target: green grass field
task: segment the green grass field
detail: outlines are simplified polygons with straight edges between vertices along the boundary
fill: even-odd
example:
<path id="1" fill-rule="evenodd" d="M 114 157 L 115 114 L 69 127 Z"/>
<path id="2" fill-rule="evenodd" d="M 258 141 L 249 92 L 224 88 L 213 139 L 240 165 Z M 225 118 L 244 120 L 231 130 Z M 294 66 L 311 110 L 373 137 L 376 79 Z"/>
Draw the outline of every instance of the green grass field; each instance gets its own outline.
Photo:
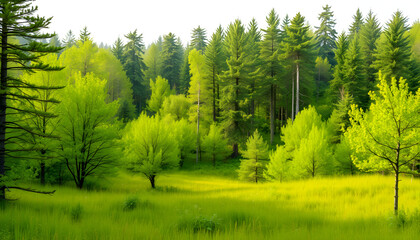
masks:
<path id="1" fill-rule="evenodd" d="M 393 176 L 371 175 L 323 178 L 280 183 L 271 183 L 257 184 L 241 182 L 225 176 L 205 175 L 201 170 L 166 173 L 157 179 L 157 190 L 150 189 L 148 182 L 141 176 L 122 173 L 103 182 L 104 190 L 79 191 L 72 186 L 54 187 L 46 187 L 46 189 L 56 188 L 57 192 L 53 196 L 23 192 L 16 190 L 9 193 L 8 197 L 17 199 L 2 204 L 0 212 L 0 239 L 243 239 L 420 239 L 420 179 L 402 178 L 400 193 L 400 218 L 393 217 Z"/>

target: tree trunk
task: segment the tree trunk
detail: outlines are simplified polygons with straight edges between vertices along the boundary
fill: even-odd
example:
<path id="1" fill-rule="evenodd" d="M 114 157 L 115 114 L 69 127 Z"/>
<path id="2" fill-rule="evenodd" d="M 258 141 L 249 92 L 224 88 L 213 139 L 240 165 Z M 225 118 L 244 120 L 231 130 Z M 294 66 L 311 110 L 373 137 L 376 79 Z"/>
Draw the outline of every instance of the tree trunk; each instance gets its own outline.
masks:
<path id="1" fill-rule="evenodd" d="M 292 103 L 291 114 L 291 118 L 293 122 L 294 120 L 294 115 L 295 117 L 294 111 L 294 107 L 295 99 L 294 94 L 295 96 L 294 83 L 294 77 L 292 77 Z"/>
<path id="2" fill-rule="evenodd" d="M 299 112 L 299 65 L 297 62 L 296 69 L 296 109 L 295 114 L 297 115 Z"/>
<path id="3" fill-rule="evenodd" d="M 233 158 L 237 158 L 239 155 L 238 145 L 239 144 L 235 143 L 233 145 L 233 152 L 231 156 Z"/>
<path id="4" fill-rule="evenodd" d="M 7 83 L 7 60 L 8 31 L 6 21 L 2 21 L 1 42 L 1 58 L 0 56 L 1 61 L 0 72 L 1 72 L 0 77 L 0 177 L 4 177 L 5 173 L 5 148 L 6 118 L 6 107 L 7 109 L 6 94 L 5 94 Z M 5 200 L 5 187 L 2 183 L 0 186 L 0 200 Z"/>
<path id="5" fill-rule="evenodd" d="M 41 185 L 45 185 L 45 163 L 42 159 L 42 162 L 40 164 L 40 181 Z"/>
<path id="6" fill-rule="evenodd" d="M 77 182 L 77 187 L 80 189 L 82 189 L 84 184 L 84 179 L 85 181 L 84 177 L 81 177 L 78 183 Z"/>
<path id="7" fill-rule="evenodd" d="M 270 93 L 270 144 L 274 143 L 273 142 L 274 134 L 274 118 L 275 118 L 274 114 L 275 110 L 275 106 L 274 91 L 275 91 L 274 86 L 275 85 L 271 84 Z"/>
<path id="8" fill-rule="evenodd" d="M 213 83 L 212 82 L 213 87 L 213 121 L 216 122 L 216 85 L 215 76 L 216 78 L 215 73 L 215 68 L 213 65 L 213 75 L 212 77 Z"/>
<path id="9" fill-rule="evenodd" d="M 196 163 L 198 164 L 200 156 L 200 139 L 199 128 L 200 110 L 200 84 L 198 84 L 198 94 L 197 111 L 197 134 L 196 151 Z"/>
<path id="10" fill-rule="evenodd" d="M 394 215 L 397 216 L 398 214 L 398 191 L 399 187 L 398 189 L 399 179 L 399 170 L 397 165 L 397 170 L 395 174 L 395 186 L 394 191 L 395 189 L 394 202 Z"/>
<path id="11" fill-rule="evenodd" d="M 152 175 L 148 177 L 151 184 L 152 189 L 155 189 L 155 175 Z"/>

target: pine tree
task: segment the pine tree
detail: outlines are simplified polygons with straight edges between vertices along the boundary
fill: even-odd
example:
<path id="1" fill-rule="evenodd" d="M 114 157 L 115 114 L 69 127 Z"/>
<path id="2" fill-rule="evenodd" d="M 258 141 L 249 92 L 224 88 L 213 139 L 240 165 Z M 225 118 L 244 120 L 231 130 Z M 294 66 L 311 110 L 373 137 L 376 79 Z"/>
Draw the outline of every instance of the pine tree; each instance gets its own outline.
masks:
<path id="1" fill-rule="evenodd" d="M 238 150 L 238 145 L 241 136 L 243 136 L 248 126 L 245 124 L 248 118 L 245 112 L 244 103 L 247 92 L 248 94 L 247 83 L 249 76 L 249 67 L 250 63 L 248 57 L 248 52 L 246 51 L 247 41 L 244 27 L 240 20 L 237 19 L 229 25 L 225 41 L 228 58 L 227 60 L 228 70 L 223 72 L 223 83 L 221 104 L 223 124 L 225 132 L 230 138 L 233 148 L 233 152 L 232 157 L 236 157 L 239 155 Z"/>
<path id="2" fill-rule="evenodd" d="M 87 41 L 93 41 L 91 37 L 90 38 L 91 33 L 88 31 L 86 25 L 80 32 L 79 37 L 79 41 L 81 41 L 83 43 Z"/>
<path id="3" fill-rule="evenodd" d="M 142 38 L 142 34 L 137 35 L 137 30 L 133 31 L 124 36 L 128 39 L 128 41 L 124 48 L 123 58 L 124 60 L 124 69 L 126 73 L 132 84 L 134 104 L 136 105 L 137 112 L 140 113 L 145 106 L 145 102 L 147 98 L 146 93 L 146 82 L 144 78 L 144 70 L 146 70 L 146 66 L 143 61 L 144 48 L 144 44 Z"/>
<path id="4" fill-rule="evenodd" d="M 333 19 L 334 15 L 331 10 L 331 6 L 327 5 L 323 7 L 324 11 L 320 14 L 318 18 L 321 22 L 320 26 L 315 28 L 317 29 L 315 33 L 318 44 L 319 50 L 319 55 L 323 58 L 328 58 L 330 64 L 334 66 L 336 64 L 334 60 L 334 54 L 333 50 L 335 47 L 335 42 L 337 33 L 335 29 L 335 23 L 336 25 L 335 19 Z"/>
<path id="5" fill-rule="evenodd" d="M 345 67 L 346 55 L 349 47 L 349 43 L 347 35 L 343 32 L 344 33 L 340 34 L 337 40 L 336 44 L 337 48 L 335 50 L 335 60 L 337 63 L 334 68 L 333 71 L 333 78 L 330 83 L 330 86 L 328 91 L 329 93 L 330 98 L 331 96 L 333 102 L 336 102 L 339 96 L 340 91 L 345 83 L 345 79 L 346 71 Z"/>
<path id="6" fill-rule="evenodd" d="M 353 14 L 353 22 L 350 27 L 349 30 L 349 38 L 352 39 L 355 35 L 359 33 L 361 29 L 364 24 L 363 16 L 359 8 L 358 8 L 355 14 L 354 16 Z"/>
<path id="7" fill-rule="evenodd" d="M 65 48 L 69 48 L 73 46 L 76 42 L 75 37 L 71 30 L 69 30 L 69 31 L 66 35 L 66 36 L 63 40 L 63 45 Z"/>
<path id="8" fill-rule="evenodd" d="M 121 63 L 122 64 L 124 64 L 123 56 L 124 52 L 124 45 L 121 39 L 118 37 L 113 46 L 111 50 L 114 55 Z"/>
<path id="9" fill-rule="evenodd" d="M 5 188 L 14 188 L 7 181 L 5 163 L 6 157 L 13 157 L 11 150 L 8 146 L 19 140 L 19 138 L 9 138 L 18 131 L 36 133 L 31 130 L 23 127 L 17 122 L 10 121 L 10 116 L 20 116 L 28 111 L 13 106 L 16 102 L 25 101 L 41 102 L 40 99 L 22 94 L 22 89 L 46 89 L 44 86 L 34 85 L 24 82 L 19 76 L 18 72 L 50 71 L 62 69 L 59 67 L 50 66 L 41 62 L 40 58 L 48 53 L 58 52 L 61 49 L 36 40 L 53 38 L 54 34 L 42 33 L 44 29 L 48 28 L 52 18 L 47 18 L 34 15 L 38 8 L 31 5 L 32 1 L 28 0 L 18 0 L 14 1 L 0 1 L 0 10 L 1 28 L 0 37 L 1 41 L 0 64 L 0 166 L 0 200 L 5 198 Z M 24 38 L 29 42 L 25 44 L 20 43 L 12 38 Z M 25 150 L 23 149 L 16 149 L 19 151 Z M 51 98 L 46 101 L 53 101 Z"/>
<path id="10" fill-rule="evenodd" d="M 192 48 L 191 45 L 187 44 L 186 49 L 185 47 L 183 59 L 180 71 L 180 75 L 179 80 L 180 84 L 178 88 L 180 94 L 184 94 L 186 95 L 190 86 L 191 75 L 190 72 L 190 65 L 188 60 L 189 56 L 191 50 L 196 48 Z"/>
<path id="11" fill-rule="evenodd" d="M 291 22 L 290 26 L 286 29 L 288 38 L 286 40 L 283 44 L 283 47 L 286 57 L 292 60 L 293 67 L 296 71 L 296 103 L 295 107 L 296 109 L 294 115 L 297 115 L 300 109 L 300 104 L 301 102 L 305 103 L 311 97 L 313 88 L 313 78 L 315 62 L 314 45 L 311 37 L 309 34 L 309 26 L 305 25 L 305 18 L 298 13 Z M 300 97 L 302 95 L 306 97 L 306 101 L 302 101 Z"/>
<path id="12" fill-rule="evenodd" d="M 179 84 L 180 69 L 182 62 L 182 54 L 179 53 L 182 52 L 182 48 L 179 42 L 176 37 L 173 33 L 168 33 L 170 34 L 165 35 L 162 45 L 161 57 L 162 63 L 162 77 L 168 80 L 171 88 L 175 89 L 179 87 L 180 83 Z"/>
<path id="13" fill-rule="evenodd" d="M 146 82 L 150 80 L 151 79 L 156 79 L 158 75 L 159 77 L 161 74 L 162 70 L 162 66 L 159 47 L 157 43 L 152 43 L 146 51 L 146 52 L 144 56 L 144 62 L 147 68 L 146 67 L 145 74 L 144 72 Z"/>
<path id="14" fill-rule="evenodd" d="M 214 166 L 215 166 L 217 161 L 223 160 L 228 156 L 227 141 L 223 136 L 222 129 L 214 123 L 210 125 L 210 129 L 207 135 L 203 137 L 202 142 L 202 149 L 204 153 L 205 156 L 212 161 L 213 165 Z"/>
<path id="15" fill-rule="evenodd" d="M 336 144 L 340 142 L 341 138 L 341 137 L 345 131 L 350 125 L 349 114 L 350 109 L 351 111 L 351 105 L 355 104 L 354 103 L 354 98 L 350 95 L 348 91 L 341 87 L 340 92 L 340 98 L 335 106 L 330 118 L 329 118 L 328 122 L 332 128 L 333 132 L 333 135 L 331 139 L 331 143 Z"/>
<path id="16" fill-rule="evenodd" d="M 198 27 L 193 29 L 192 31 L 191 42 L 191 48 L 197 49 L 197 50 L 202 52 L 203 54 L 205 50 L 207 43 L 206 30 L 198 26 Z"/>
<path id="17" fill-rule="evenodd" d="M 366 23 L 362 27 L 360 31 L 360 37 L 361 47 L 364 57 L 365 64 L 366 68 L 365 69 L 367 77 L 369 84 L 369 88 L 372 89 L 376 78 L 375 74 L 377 71 L 372 65 L 376 58 L 375 58 L 374 54 L 376 51 L 376 42 L 379 38 L 381 34 L 381 29 L 378 20 L 371 10 L 366 18 Z"/>
<path id="18" fill-rule="evenodd" d="M 384 37 L 381 37 L 377 43 L 377 48 L 374 55 L 377 59 L 373 62 L 373 66 L 377 71 L 381 71 L 383 75 L 390 79 L 394 77 L 397 79 L 401 77 L 410 81 L 408 83 L 411 89 L 418 84 L 416 78 L 412 76 L 412 72 L 410 70 L 410 66 L 412 63 L 410 58 L 411 54 L 411 48 L 409 40 L 409 36 L 407 33 L 409 29 L 407 22 L 407 18 L 403 16 L 401 12 L 397 10 L 394 14 L 392 18 L 388 23 L 383 33 Z"/>
<path id="19" fill-rule="evenodd" d="M 256 129 L 253 135 L 248 139 L 246 144 L 247 148 L 242 154 L 244 158 L 241 162 L 240 167 L 238 171 L 239 179 L 244 180 L 251 181 L 257 183 L 265 180 L 264 173 L 266 166 L 267 160 L 269 159 L 268 148 L 267 144 L 260 135 L 257 129 Z"/>
<path id="20" fill-rule="evenodd" d="M 206 63 L 209 73 L 208 77 L 210 78 L 212 91 L 211 95 L 212 101 L 212 109 L 213 121 L 215 122 L 219 116 L 220 109 L 219 106 L 220 96 L 219 98 L 220 82 L 220 75 L 225 68 L 225 54 L 223 46 L 223 30 L 220 25 L 212 35 L 211 39 L 205 51 Z"/>
<path id="21" fill-rule="evenodd" d="M 260 99 L 257 94 L 257 90 L 259 93 L 259 87 L 263 83 L 261 82 L 262 78 L 261 70 L 262 62 L 260 57 L 260 53 L 261 33 L 258 27 L 256 20 L 253 18 L 249 24 L 248 31 L 246 32 L 247 40 L 247 50 L 249 54 L 250 63 L 249 70 L 249 78 L 248 83 L 249 87 L 248 100 L 248 109 L 246 112 L 253 118 L 251 121 L 250 131 L 253 131 L 254 126 L 253 125 L 254 120 L 255 116 L 255 108 L 256 104 Z"/>
<path id="22" fill-rule="evenodd" d="M 273 142 L 274 134 L 275 125 L 274 127 L 276 97 L 277 87 L 281 85 L 279 81 L 280 81 L 281 71 L 281 65 L 279 57 L 280 55 L 280 45 L 281 33 L 279 28 L 280 20 L 277 14 L 273 8 L 269 14 L 266 18 L 267 25 L 267 29 L 263 30 L 264 34 L 263 36 L 264 38 L 260 45 L 261 45 L 261 58 L 263 63 L 261 69 L 262 73 L 265 78 L 265 89 L 269 86 L 270 98 L 270 144 L 274 143 Z"/>

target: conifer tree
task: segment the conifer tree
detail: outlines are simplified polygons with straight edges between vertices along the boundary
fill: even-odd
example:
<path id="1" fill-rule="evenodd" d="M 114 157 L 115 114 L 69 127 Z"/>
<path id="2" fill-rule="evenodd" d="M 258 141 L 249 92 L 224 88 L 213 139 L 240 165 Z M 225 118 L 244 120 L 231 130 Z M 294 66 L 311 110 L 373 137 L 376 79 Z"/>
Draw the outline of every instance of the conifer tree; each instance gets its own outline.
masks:
<path id="1" fill-rule="evenodd" d="M 334 66 L 335 65 L 333 48 L 335 48 L 335 42 L 337 33 L 335 29 L 335 25 L 336 23 L 334 17 L 333 11 L 331 10 L 331 6 L 327 5 L 323 7 L 323 11 L 318 18 L 321 22 L 320 26 L 315 28 L 317 29 L 315 33 L 318 44 L 319 50 L 319 55 L 323 58 L 328 58 L 330 64 Z"/>
<path id="2" fill-rule="evenodd" d="M 40 99 L 22 94 L 21 89 L 29 88 L 34 90 L 39 89 L 45 89 L 45 86 L 34 85 L 26 83 L 19 77 L 18 72 L 25 72 L 32 73 L 35 71 L 45 71 L 60 70 L 61 68 L 43 64 L 40 60 L 41 57 L 49 53 L 57 52 L 61 49 L 39 41 L 39 39 L 48 39 L 54 36 L 54 34 L 43 33 L 44 29 L 48 28 L 52 18 L 47 18 L 34 15 L 38 8 L 31 5 L 33 1 L 27 0 L 17 0 L 13 1 L 0 1 L 0 10 L 1 27 L 0 37 L 1 41 L 0 64 L 0 200 L 5 198 L 5 189 L 16 187 L 9 184 L 6 176 L 5 159 L 13 154 L 8 146 L 20 138 L 10 138 L 12 133 L 9 131 L 15 131 L 34 132 L 30 129 L 26 129 L 17 122 L 10 121 L 10 116 L 20 116 L 28 111 L 12 106 L 12 104 L 21 101 L 30 101 L 37 102 L 41 101 Z M 25 38 L 28 42 L 23 44 L 18 41 L 13 40 L 13 38 Z M 50 99 L 46 101 L 54 101 Z M 21 151 L 24 149 L 17 149 Z"/>
<path id="3" fill-rule="evenodd" d="M 365 23 L 360 30 L 360 37 L 361 47 L 364 57 L 365 65 L 365 69 L 367 77 L 369 84 L 369 88 L 372 89 L 376 78 L 375 73 L 378 71 L 373 67 L 373 63 L 376 58 L 374 54 L 376 51 L 376 42 L 379 38 L 381 34 L 381 29 L 378 20 L 371 10 L 367 15 Z"/>
<path id="4" fill-rule="evenodd" d="M 205 50 L 207 43 L 206 30 L 198 26 L 198 27 L 193 29 L 192 31 L 191 42 L 191 48 L 197 49 L 197 50 L 202 52 L 203 54 Z"/>
<path id="5" fill-rule="evenodd" d="M 334 68 L 333 71 L 333 78 L 330 83 L 329 91 L 329 95 L 332 99 L 335 103 L 339 97 L 340 91 L 345 83 L 345 79 L 346 71 L 345 67 L 346 55 L 349 47 L 349 43 L 347 35 L 343 32 L 344 33 L 340 34 L 337 40 L 336 44 L 337 48 L 335 50 L 335 60 L 337 63 Z"/>
<path id="6" fill-rule="evenodd" d="M 152 43 L 146 51 L 144 55 L 144 62 L 146 66 L 146 69 L 144 73 L 145 77 L 145 80 L 148 81 L 151 79 L 156 79 L 158 75 L 159 77 L 161 74 L 162 65 L 161 63 L 160 52 L 159 47 L 157 43 Z"/>
<path id="7" fill-rule="evenodd" d="M 79 38 L 79 42 L 80 40 L 82 44 L 83 43 L 87 41 L 93 41 L 91 37 L 90 38 L 91 33 L 88 30 L 86 26 L 80 31 Z"/>
<path id="8" fill-rule="evenodd" d="M 76 41 L 75 37 L 72 31 L 70 29 L 69 31 L 66 35 L 62 42 L 63 42 L 63 47 L 68 48 L 73 47 L 71 46 L 75 45 Z"/>
<path id="9" fill-rule="evenodd" d="M 223 44 L 223 30 L 220 25 L 213 34 L 207 47 L 205 52 L 206 62 L 207 67 L 209 72 L 208 76 L 211 82 L 211 86 L 212 94 L 211 92 L 212 104 L 212 111 L 213 121 L 215 122 L 219 116 L 219 103 L 220 99 L 219 95 L 220 89 L 220 75 L 224 69 L 225 63 L 225 54 Z"/>
<path id="10" fill-rule="evenodd" d="M 267 25 L 267 29 L 263 29 L 263 40 L 260 45 L 261 45 L 261 58 L 263 63 L 261 66 L 261 71 L 265 78 L 264 85 L 269 86 L 270 106 L 270 144 L 272 144 L 274 136 L 274 131 L 275 127 L 274 124 L 276 104 L 276 97 L 277 87 L 281 85 L 279 81 L 281 72 L 281 65 L 279 57 L 280 55 L 280 45 L 281 33 L 279 28 L 280 20 L 277 14 L 273 8 L 269 14 L 266 18 Z"/>
<path id="11" fill-rule="evenodd" d="M 248 126 L 245 124 L 248 118 L 245 112 L 245 108 L 244 104 L 246 95 L 248 93 L 247 84 L 249 77 L 249 67 L 250 63 L 248 57 L 248 52 L 246 51 L 247 41 L 244 27 L 240 20 L 237 19 L 229 25 L 225 41 L 228 58 L 227 60 L 228 70 L 223 72 L 223 83 L 221 104 L 223 124 L 226 135 L 229 136 L 233 147 L 233 152 L 232 157 L 236 157 L 239 155 L 238 150 L 238 145 L 241 136 L 243 136 Z"/>
<path id="12" fill-rule="evenodd" d="M 355 35 L 359 33 L 364 23 L 363 16 L 359 8 L 358 8 L 355 14 L 354 16 L 353 14 L 353 21 L 349 29 L 349 38 L 352 39 Z"/>
<path id="13" fill-rule="evenodd" d="M 238 171 L 239 178 L 242 180 L 251 181 L 257 183 L 265 180 L 264 173 L 266 166 L 268 159 L 269 161 L 268 145 L 263 139 L 259 133 L 257 129 L 256 129 L 253 135 L 248 139 L 246 144 L 247 148 L 242 154 L 244 158 L 241 162 L 240 167 Z"/>
<path id="14" fill-rule="evenodd" d="M 151 96 L 150 98 L 147 102 L 148 106 L 148 110 L 154 112 L 154 113 L 158 113 L 161 108 L 164 101 L 166 97 L 170 96 L 170 87 L 168 81 L 160 76 L 158 76 L 154 82 L 151 78 L 150 81 Z"/>
<path id="15" fill-rule="evenodd" d="M 283 44 L 283 46 L 286 57 L 292 60 L 293 67 L 296 71 L 296 96 L 295 115 L 297 115 L 300 109 L 300 104 L 302 101 L 300 97 L 302 95 L 306 97 L 306 101 L 311 98 L 313 87 L 313 75 L 315 63 L 314 46 L 312 39 L 309 34 L 309 26 L 305 25 L 305 18 L 298 13 L 291 22 L 290 26 L 286 29 L 288 38 L 286 40 Z"/>
<path id="16" fill-rule="evenodd" d="M 207 135 L 203 137 L 202 142 L 202 149 L 204 153 L 204 155 L 212 161 L 214 167 L 216 164 L 216 162 L 224 159 L 229 155 L 229 151 L 227 148 L 227 141 L 223 136 L 222 129 L 214 123 L 209 126 L 210 127 L 209 131 Z"/>
<path id="17" fill-rule="evenodd" d="M 162 67 L 162 77 L 168 80 L 169 84 L 172 89 L 178 88 L 180 84 L 179 83 L 180 70 L 182 62 L 182 48 L 179 42 L 176 37 L 173 33 L 168 33 L 170 34 L 165 35 L 163 40 L 162 47 L 161 55 Z"/>
<path id="18" fill-rule="evenodd" d="M 189 55 L 191 50 L 194 49 L 191 45 L 187 44 L 187 45 L 184 51 L 184 54 L 180 71 L 179 84 L 178 89 L 180 94 L 187 94 L 188 90 L 190 86 L 191 76 L 190 72 Z"/>
<path id="19" fill-rule="evenodd" d="M 124 64 L 123 56 L 124 52 L 124 45 L 121 39 L 121 38 L 118 37 L 113 46 L 111 50 L 114 55 L 121 63 L 122 64 Z"/>
<path id="20" fill-rule="evenodd" d="M 414 76 L 410 70 L 410 66 L 412 63 L 410 58 L 411 54 L 411 48 L 409 40 L 409 36 L 407 33 L 409 29 L 407 22 L 407 18 L 402 15 L 402 12 L 398 11 L 394 13 L 392 19 L 388 22 L 383 34 L 385 36 L 380 38 L 377 43 L 377 48 L 374 55 L 377 59 L 373 62 L 373 66 L 377 71 L 381 71 L 383 75 L 390 79 L 394 77 L 398 79 L 401 77 L 408 80 L 409 87 L 412 88 L 419 83 L 415 82 L 419 79 Z"/>
<path id="21" fill-rule="evenodd" d="M 143 60 L 144 48 L 144 44 L 142 38 L 142 34 L 137 34 L 137 30 L 133 31 L 124 36 L 128 39 L 128 41 L 124 48 L 123 58 L 124 60 L 124 69 L 126 73 L 132 84 L 133 94 L 134 103 L 139 114 L 145 106 L 145 102 L 147 98 L 146 93 L 146 84 L 144 78 L 144 71 L 146 67 Z"/>

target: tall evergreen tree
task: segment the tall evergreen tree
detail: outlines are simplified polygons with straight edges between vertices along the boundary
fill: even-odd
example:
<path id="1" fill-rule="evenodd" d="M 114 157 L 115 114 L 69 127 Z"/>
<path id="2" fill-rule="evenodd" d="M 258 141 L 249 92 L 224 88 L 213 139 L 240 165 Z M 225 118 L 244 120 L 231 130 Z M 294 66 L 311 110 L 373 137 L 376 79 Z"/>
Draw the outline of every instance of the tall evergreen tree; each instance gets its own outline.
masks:
<path id="1" fill-rule="evenodd" d="M 63 47 L 68 48 L 73 47 L 71 46 L 75 45 L 76 41 L 75 37 L 72 31 L 70 29 L 69 31 L 66 35 L 62 42 L 63 42 Z"/>
<path id="2" fill-rule="evenodd" d="M 349 47 L 349 43 L 348 36 L 343 32 L 344 33 L 340 34 L 337 40 L 336 44 L 337 48 L 335 50 L 335 60 L 337 63 L 334 68 L 333 71 L 333 78 L 330 83 L 329 92 L 329 96 L 332 98 L 333 102 L 336 102 L 339 96 L 340 91 L 341 90 L 344 84 L 346 71 L 345 67 L 346 55 Z"/>
<path id="3" fill-rule="evenodd" d="M 376 58 L 374 54 L 376 51 L 376 42 L 379 38 L 381 34 L 381 29 L 378 20 L 371 10 L 367 15 L 365 23 L 360 30 L 360 37 L 361 47 L 364 57 L 365 64 L 366 68 L 365 69 L 368 81 L 370 82 L 369 87 L 371 90 L 376 78 L 374 74 L 378 71 L 372 65 Z"/>
<path id="4" fill-rule="evenodd" d="M 165 35 L 163 40 L 162 47 L 161 55 L 162 65 L 162 76 L 169 81 L 171 88 L 178 88 L 180 84 L 179 81 L 180 72 L 180 68 L 182 63 L 182 55 L 179 53 L 182 52 L 182 48 L 179 42 L 176 37 L 173 33 L 168 33 L 170 34 Z"/>
<path id="5" fill-rule="evenodd" d="M 357 34 L 359 33 L 364 23 L 363 18 L 363 16 L 359 8 L 358 8 L 355 14 L 354 16 L 353 14 L 353 21 L 349 29 L 349 37 L 352 38 Z"/>
<path id="6" fill-rule="evenodd" d="M 193 29 L 192 31 L 191 42 L 191 48 L 194 48 L 204 53 L 207 43 L 206 30 L 198 26 L 198 27 Z"/>
<path id="7" fill-rule="evenodd" d="M 294 115 L 297 115 L 300 109 L 300 102 L 307 103 L 312 94 L 313 87 L 313 76 L 315 64 L 314 45 L 311 37 L 309 34 L 309 26 L 305 25 L 305 19 L 299 12 L 293 19 L 287 30 L 288 39 L 283 44 L 285 55 L 293 61 L 293 67 L 296 71 L 296 102 Z M 300 95 L 305 96 L 305 101 L 301 101 Z"/>
<path id="8" fill-rule="evenodd" d="M 333 50 L 335 47 L 335 42 L 337 33 L 335 29 L 335 25 L 336 23 L 334 17 L 333 11 L 331 10 L 331 6 L 327 5 L 323 7 L 324 11 L 320 14 L 318 18 L 321 22 L 320 26 L 315 28 L 317 29 L 315 33 L 318 44 L 319 50 L 319 55 L 323 58 L 328 58 L 329 63 L 334 66 L 336 64 L 334 60 L 334 54 Z"/>
<path id="9" fill-rule="evenodd" d="M 409 29 L 407 22 L 407 18 L 402 15 L 402 12 L 398 11 L 394 13 L 392 19 L 388 22 L 382 36 L 377 43 L 377 49 L 374 55 L 376 59 L 373 63 L 373 67 L 384 75 L 389 79 L 395 77 L 397 80 L 401 77 L 408 80 L 409 87 L 412 88 L 418 84 L 416 79 L 410 70 L 410 66 L 412 63 L 410 59 L 411 53 L 411 48 L 409 40 L 409 36 L 407 33 Z"/>
<path id="10" fill-rule="evenodd" d="M 13 1 L 0 1 L 0 12 L 1 26 L 0 37 L 1 41 L 0 64 L 0 200 L 5 199 L 5 188 L 16 188 L 7 182 L 5 162 L 6 157 L 13 157 L 13 151 L 9 146 L 19 140 L 19 137 L 16 138 L 12 136 L 20 133 L 15 131 L 22 131 L 36 134 L 35 130 L 28 129 L 20 125 L 19 121 L 11 121 L 10 116 L 20 116 L 29 111 L 14 106 L 14 102 L 29 101 L 37 102 L 44 101 L 34 96 L 29 96 L 22 93 L 21 89 L 44 89 L 47 87 L 37 85 L 29 84 L 20 78 L 18 72 L 23 72 L 32 73 L 35 71 L 49 71 L 62 69 L 59 67 L 50 66 L 41 62 L 40 58 L 48 53 L 52 53 L 57 52 L 61 49 L 39 41 L 39 39 L 49 39 L 55 34 L 41 33 L 44 29 L 48 28 L 52 18 L 47 18 L 34 15 L 38 8 L 31 5 L 33 1 L 27 0 L 17 0 Z M 29 43 L 23 44 L 18 41 L 13 40 L 13 38 L 25 38 Z M 18 149 L 19 152 L 25 149 Z M 55 100 L 47 99 L 51 102 Z"/>
<path id="11" fill-rule="evenodd" d="M 124 45 L 121 39 L 121 38 L 118 37 L 113 46 L 111 50 L 114 55 L 121 63 L 122 64 L 124 64 L 123 56 L 124 52 Z"/>
<path id="12" fill-rule="evenodd" d="M 145 55 L 144 56 L 144 64 L 145 62 L 147 68 L 146 69 L 144 73 L 146 82 L 150 80 L 151 79 L 155 79 L 159 76 L 161 75 L 161 71 L 162 67 L 160 56 L 160 52 L 159 48 L 158 43 L 152 43 L 146 51 Z"/>
<path id="13" fill-rule="evenodd" d="M 246 51 L 247 43 L 247 38 L 245 33 L 245 29 L 241 21 L 237 19 L 229 25 L 225 41 L 228 58 L 227 60 L 228 70 L 223 72 L 223 83 L 221 104 L 223 124 L 226 135 L 229 136 L 233 147 L 233 152 L 232 157 L 237 157 L 239 154 L 238 149 L 238 145 L 241 136 L 243 136 L 247 128 L 247 124 L 245 124 L 248 117 L 245 112 L 244 104 L 246 94 L 248 93 L 247 84 L 249 77 L 249 67 L 250 63 L 248 57 L 248 51 Z"/>
<path id="14" fill-rule="evenodd" d="M 93 41 L 90 35 L 92 34 L 88 31 L 88 30 L 86 26 L 80 31 L 79 37 L 79 41 L 81 41 L 83 43 L 87 41 Z"/>
<path id="15" fill-rule="evenodd" d="M 183 59 L 180 71 L 179 82 L 179 88 L 178 86 L 179 93 L 183 94 L 187 94 L 191 78 L 190 70 L 189 57 L 190 51 L 193 49 L 191 45 L 187 44 L 186 49 L 185 47 Z"/>
<path id="16" fill-rule="evenodd" d="M 146 106 L 146 101 L 147 97 L 145 93 L 146 93 L 146 84 L 144 78 L 144 70 L 147 68 L 143 61 L 144 47 L 142 34 L 137 35 L 137 30 L 133 31 L 124 36 L 128 39 L 128 41 L 124 48 L 124 52 L 123 57 L 124 61 L 124 69 L 126 73 L 132 84 L 133 92 L 133 97 L 138 113 Z"/>
<path id="17" fill-rule="evenodd" d="M 274 126 L 276 103 L 276 95 L 277 87 L 281 85 L 279 81 L 281 74 L 281 64 L 279 59 L 280 53 L 280 45 L 281 33 L 279 28 L 280 20 L 277 14 L 273 8 L 269 14 L 266 18 L 267 25 L 267 29 L 263 29 L 263 40 L 261 43 L 261 58 L 263 62 L 261 69 L 263 76 L 264 74 L 266 89 L 269 85 L 270 109 L 270 144 L 273 144 L 274 132 L 275 126 Z"/>
<path id="18" fill-rule="evenodd" d="M 212 91 L 211 95 L 212 101 L 212 111 L 213 121 L 216 121 L 220 111 L 219 105 L 220 97 L 219 98 L 220 75 L 224 69 L 225 63 L 225 54 L 223 44 L 223 30 L 220 25 L 212 35 L 211 39 L 205 51 L 206 63 L 209 73 L 208 77 L 210 78 Z"/>

